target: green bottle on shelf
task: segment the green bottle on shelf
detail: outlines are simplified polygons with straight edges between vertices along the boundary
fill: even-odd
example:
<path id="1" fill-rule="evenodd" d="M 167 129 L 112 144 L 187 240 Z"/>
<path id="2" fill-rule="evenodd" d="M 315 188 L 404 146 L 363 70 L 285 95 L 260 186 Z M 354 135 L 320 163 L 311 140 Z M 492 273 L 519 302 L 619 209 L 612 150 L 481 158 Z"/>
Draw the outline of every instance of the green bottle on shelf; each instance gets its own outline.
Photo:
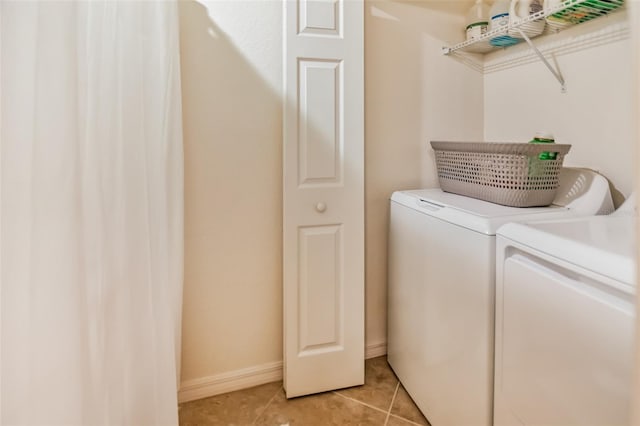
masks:
<path id="1" fill-rule="evenodd" d="M 487 32 L 488 25 L 489 5 L 483 0 L 475 0 L 474 4 L 467 14 L 466 24 L 466 40 L 474 40 L 482 37 Z"/>
<path id="2" fill-rule="evenodd" d="M 537 132 L 534 137 L 529 143 L 540 144 L 554 144 L 555 140 L 553 134 L 546 132 Z M 538 157 L 539 160 L 555 160 L 557 157 L 557 153 L 553 152 L 549 152 L 545 151 L 540 153 Z"/>

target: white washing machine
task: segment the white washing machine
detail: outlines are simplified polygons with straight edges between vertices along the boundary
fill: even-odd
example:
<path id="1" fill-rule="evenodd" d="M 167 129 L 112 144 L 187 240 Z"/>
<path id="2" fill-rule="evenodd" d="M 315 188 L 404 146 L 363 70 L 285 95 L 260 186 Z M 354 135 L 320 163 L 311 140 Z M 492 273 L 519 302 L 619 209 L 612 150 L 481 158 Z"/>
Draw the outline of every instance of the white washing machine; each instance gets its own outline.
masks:
<path id="1" fill-rule="evenodd" d="M 392 195 L 390 210 L 388 305 L 388 361 L 403 385 L 433 426 L 492 425 L 493 415 L 494 307 L 495 287 L 495 234 L 498 227 L 508 222 L 572 217 L 609 212 L 612 208 L 608 181 L 591 171 L 576 169 L 563 169 L 560 179 L 561 185 L 554 205 L 540 208 L 512 208 L 444 192 L 439 189 L 397 192 Z"/>
<path id="2" fill-rule="evenodd" d="M 499 426 L 514 425 L 583 426 L 630 425 L 630 405 L 634 343 L 635 285 L 635 214 L 614 214 L 614 215 L 530 224 L 508 224 L 498 230 L 497 245 L 495 390 L 494 425 Z"/>

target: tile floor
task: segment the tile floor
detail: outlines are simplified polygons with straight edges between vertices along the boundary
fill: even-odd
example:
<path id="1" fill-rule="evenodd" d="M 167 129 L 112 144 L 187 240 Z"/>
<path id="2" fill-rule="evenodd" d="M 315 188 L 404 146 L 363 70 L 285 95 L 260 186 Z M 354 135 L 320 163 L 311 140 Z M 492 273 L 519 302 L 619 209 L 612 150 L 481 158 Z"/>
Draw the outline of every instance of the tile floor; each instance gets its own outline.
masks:
<path id="1" fill-rule="evenodd" d="M 367 360 L 365 366 L 365 385 L 346 389 L 286 400 L 281 381 L 182 404 L 180 408 L 180 426 L 208 425 L 231 426 L 257 425 L 262 426 L 328 426 L 332 425 L 347 426 L 409 426 L 414 425 L 429 426 L 428 422 L 415 405 L 396 377 L 383 356 Z"/>

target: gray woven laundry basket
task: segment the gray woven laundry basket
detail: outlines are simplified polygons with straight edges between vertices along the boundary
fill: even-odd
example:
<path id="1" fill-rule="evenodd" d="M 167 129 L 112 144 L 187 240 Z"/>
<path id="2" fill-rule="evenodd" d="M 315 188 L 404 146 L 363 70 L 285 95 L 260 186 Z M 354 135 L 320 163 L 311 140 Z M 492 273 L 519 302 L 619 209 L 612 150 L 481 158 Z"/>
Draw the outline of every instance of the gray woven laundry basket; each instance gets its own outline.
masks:
<path id="1" fill-rule="evenodd" d="M 571 145 L 563 144 L 495 143 L 438 142 L 432 141 L 431 145 L 435 153 L 436 165 L 441 189 L 444 191 L 471 197 L 507 206 L 520 207 L 547 206 L 553 202 L 559 183 L 559 175 L 565 155 L 569 152 Z M 544 152 L 556 153 L 555 159 L 540 160 L 539 155 Z"/>

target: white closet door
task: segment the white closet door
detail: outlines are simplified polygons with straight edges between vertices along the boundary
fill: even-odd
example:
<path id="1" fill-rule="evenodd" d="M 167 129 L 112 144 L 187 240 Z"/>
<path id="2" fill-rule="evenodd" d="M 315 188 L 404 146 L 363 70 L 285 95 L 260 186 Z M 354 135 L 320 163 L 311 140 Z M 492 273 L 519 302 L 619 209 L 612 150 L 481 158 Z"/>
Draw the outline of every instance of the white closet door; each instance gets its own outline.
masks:
<path id="1" fill-rule="evenodd" d="M 286 0 L 284 8 L 285 21 L 284 78 L 285 91 L 284 130 L 284 331 L 285 385 L 287 398 L 362 384 L 364 380 L 364 164 L 363 1 L 356 0 Z"/>

